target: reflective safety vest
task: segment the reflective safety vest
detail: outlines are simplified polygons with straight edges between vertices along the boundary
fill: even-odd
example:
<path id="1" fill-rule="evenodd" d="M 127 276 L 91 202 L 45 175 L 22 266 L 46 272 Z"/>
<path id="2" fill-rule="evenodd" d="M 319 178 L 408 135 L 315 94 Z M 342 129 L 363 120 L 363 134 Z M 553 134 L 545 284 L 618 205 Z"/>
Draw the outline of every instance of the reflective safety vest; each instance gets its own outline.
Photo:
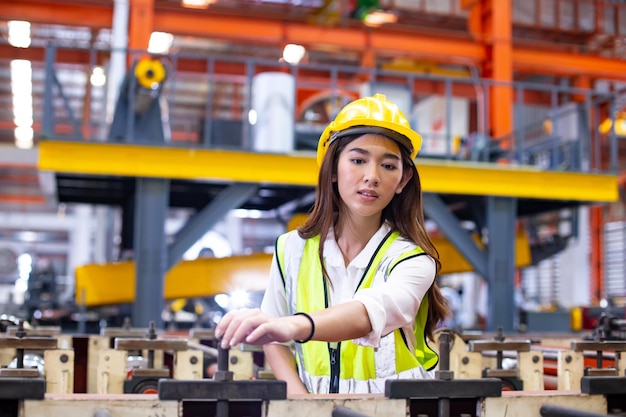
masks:
<path id="1" fill-rule="evenodd" d="M 421 303 L 417 313 L 414 334 L 416 341 L 415 352 L 411 352 L 403 329 L 398 329 L 381 338 L 378 348 L 358 345 L 349 340 L 336 343 L 313 341 L 301 344 L 296 343 L 296 360 L 300 377 L 309 391 L 313 393 L 359 393 L 384 392 L 384 380 L 392 378 L 402 379 L 421 378 L 433 378 L 428 372 L 438 364 L 438 355 L 427 345 L 425 331 L 428 309 L 428 295 L 426 294 Z M 329 293 L 328 284 L 324 278 L 319 260 L 320 236 L 304 240 L 297 235 L 297 230 L 281 235 L 276 241 L 276 251 L 278 264 L 285 288 L 289 313 L 318 311 L 329 307 Z M 393 242 L 401 235 L 397 232 L 390 232 L 383 240 L 375 252 L 358 285 L 357 290 L 371 287 L 377 274 L 384 274 L 382 278 L 386 279 L 396 265 L 404 260 L 425 254 L 423 250 L 417 246 L 393 258 L 386 255 Z M 285 258 L 285 250 L 295 254 L 302 253 L 301 259 Z M 298 271 L 296 278 L 293 271 Z"/>

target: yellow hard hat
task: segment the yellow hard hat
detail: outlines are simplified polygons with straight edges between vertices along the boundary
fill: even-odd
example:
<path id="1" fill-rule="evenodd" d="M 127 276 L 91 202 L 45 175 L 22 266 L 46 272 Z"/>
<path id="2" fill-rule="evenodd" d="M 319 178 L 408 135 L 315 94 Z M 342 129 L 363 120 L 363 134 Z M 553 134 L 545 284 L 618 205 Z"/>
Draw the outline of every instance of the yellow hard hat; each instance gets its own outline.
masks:
<path id="1" fill-rule="evenodd" d="M 410 151 L 411 159 L 415 158 L 421 148 L 422 140 L 421 136 L 411 128 L 406 116 L 402 113 L 396 104 L 386 99 L 384 94 L 376 94 L 372 97 L 367 97 L 355 100 L 343 107 L 334 120 L 326 128 L 320 137 L 317 149 L 317 158 L 318 166 L 321 166 L 324 157 L 329 146 L 334 140 L 347 135 L 374 133 L 382 134 L 395 140 Z"/>

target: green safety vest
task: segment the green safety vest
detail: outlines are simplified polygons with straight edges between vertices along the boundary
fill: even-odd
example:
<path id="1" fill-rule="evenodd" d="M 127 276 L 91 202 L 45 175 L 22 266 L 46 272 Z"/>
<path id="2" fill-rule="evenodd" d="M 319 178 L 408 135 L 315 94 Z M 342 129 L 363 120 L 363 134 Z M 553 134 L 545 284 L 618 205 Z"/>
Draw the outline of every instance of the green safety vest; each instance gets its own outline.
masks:
<path id="1" fill-rule="evenodd" d="M 428 294 L 423 299 L 418 310 L 414 332 L 416 342 L 414 354 L 409 348 L 403 329 L 397 329 L 381 339 L 381 347 L 375 348 L 357 345 L 351 341 L 344 341 L 337 343 L 314 341 L 296 345 L 296 358 L 300 375 L 309 391 L 312 385 L 323 386 L 329 385 L 329 392 L 339 392 L 339 385 L 346 387 L 360 387 L 361 392 L 370 392 L 367 381 L 375 381 L 379 387 L 381 381 L 393 376 L 397 377 L 406 371 L 421 367 L 429 371 L 438 364 L 438 356 L 427 344 L 425 330 L 428 308 Z M 323 277 L 318 252 L 321 237 L 317 236 L 305 241 L 296 284 L 288 282 L 285 273 L 285 246 L 289 233 L 280 236 L 276 243 L 276 251 L 280 272 L 285 286 L 287 301 L 292 314 L 298 311 L 311 313 L 329 307 L 328 284 Z M 371 287 L 378 269 L 392 243 L 401 235 L 397 232 L 390 232 L 377 249 L 358 285 L 357 290 Z M 423 250 L 417 245 L 414 249 L 407 251 L 391 261 L 385 273 L 389 275 L 395 266 L 401 261 L 424 254 Z M 377 370 L 377 362 L 386 364 L 395 363 L 395 370 L 385 369 L 381 376 L 381 370 Z"/>

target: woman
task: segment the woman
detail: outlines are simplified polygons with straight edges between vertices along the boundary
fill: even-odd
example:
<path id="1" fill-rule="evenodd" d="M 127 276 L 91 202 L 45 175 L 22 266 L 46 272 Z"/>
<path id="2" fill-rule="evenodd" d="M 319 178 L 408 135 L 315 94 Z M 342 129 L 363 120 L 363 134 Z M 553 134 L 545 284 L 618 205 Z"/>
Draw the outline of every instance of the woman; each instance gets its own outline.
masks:
<path id="1" fill-rule="evenodd" d="M 381 94 L 348 103 L 322 134 L 318 145 L 317 158 L 320 168 L 316 199 L 312 212 L 303 226 L 278 238 L 268 286 L 260 309 L 236 311 L 226 314 L 215 329 L 224 349 L 239 343 L 263 344 L 266 358 L 276 377 L 286 381 L 289 395 L 304 393 L 353 393 L 384 392 L 384 380 L 391 378 L 429 378 L 439 358 L 426 344 L 438 323 L 448 315 L 448 309 L 435 281 L 440 265 L 438 254 L 425 229 L 419 176 L 413 161 L 421 146 L 421 136 L 411 129 L 407 119 L 396 106 Z M 295 340 L 295 357 L 291 351 Z"/>

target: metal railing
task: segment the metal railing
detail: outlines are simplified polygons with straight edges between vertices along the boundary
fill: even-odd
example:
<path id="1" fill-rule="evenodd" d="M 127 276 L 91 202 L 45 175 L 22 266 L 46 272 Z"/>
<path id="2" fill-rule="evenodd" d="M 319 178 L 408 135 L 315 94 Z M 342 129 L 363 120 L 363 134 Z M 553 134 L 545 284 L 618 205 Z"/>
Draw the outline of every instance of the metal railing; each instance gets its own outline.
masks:
<path id="1" fill-rule="evenodd" d="M 293 80 L 293 88 L 288 92 L 291 103 L 284 130 L 293 133 L 293 150 L 313 150 L 323 129 L 345 103 L 364 94 L 385 93 L 403 109 L 413 126 L 423 137 L 422 157 L 532 165 L 548 170 L 565 170 L 585 172 L 617 171 L 617 138 L 613 130 L 602 135 L 597 128 L 603 119 L 614 116 L 617 95 L 566 86 L 524 82 L 500 83 L 477 77 L 474 70 L 467 77 L 450 77 L 425 74 L 334 65 L 289 65 L 283 62 L 200 54 L 174 54 L 155 57 L 167 67 L 167 76 L 158 98 L 166 128 L 165 143 L 171 146 L 201 147 L 255 150 L 255 133 L 258 128 L 251 119 L 256 78 L 263 73 L 280 73 Z M 75 63 L 63 62 L 63 46 L 48 45 L 43 72 L 43 85 L 33 86 L 34 124 L 37 138 L 108 141 L 112 112 L 107 107 L 107 85 L 92 85 L 89 75 L 95 66 L 106 64 L 112 50 L 80 50 L 90 62 Z M 491 95 L 497 89 L 510 89 L 513 97 L 510 134 L 494 139 L 487 130 L 494 120 Z M 118 51 L 126 54 L 130 63 L 145 57 L 145 52 Z M 128 88 L 137 89 L 136 82 L 132 76 Z M 135 142 L 135 137 L 124 137 L 125 142 Z M 129 121 L 134 109 L 128 107 Z M 281 86 L 270 86 L 272 90 Z"/>

